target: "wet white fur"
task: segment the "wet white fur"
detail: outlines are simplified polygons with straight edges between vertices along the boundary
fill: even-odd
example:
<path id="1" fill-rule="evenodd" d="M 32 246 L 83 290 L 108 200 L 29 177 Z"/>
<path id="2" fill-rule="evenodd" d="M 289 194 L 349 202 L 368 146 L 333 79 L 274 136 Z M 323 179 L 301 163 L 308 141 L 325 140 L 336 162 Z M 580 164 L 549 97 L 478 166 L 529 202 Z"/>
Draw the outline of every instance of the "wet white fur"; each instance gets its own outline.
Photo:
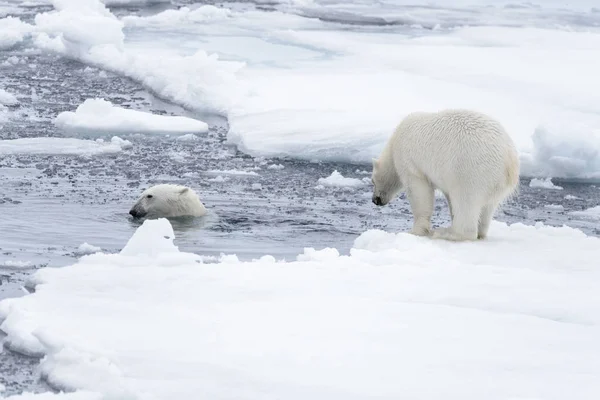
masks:
<path id="1" fill-rule="evenodd" d="M 190 216 L 204 216 L 207 212 L 195 191 L 188 187 L 180 185 L 168 184 L 159 184 L 145 190 L 132 208 L 132 210 L 141 211 L 147 213 L 146 217 L 151 218 Z M 148 195 L 153 196 L 148 199 Z"/>
<path id="2" fill-rule="evenodd" d="M 488 116 L 477 112 L 460 110 L 445 110 L 435 113 L 416 112 L 409 115 L 399 124 L 383 150 L 378 160 L 374 159 L 372 176 L 374 185 L 373 200 L 379 195 L 384 206 L 402 190 L 406 191 L 414 218 L 412 234 L 459 241 L 486 237 L 490 223 L 496 209 L 503 200 L 516 193 L 518 189 L 520 165 L 515 145 L 500 123 Z M 443 192 L 448 202 L 452 221 L 451 226 L 431 232 L 431 220 L 434 204 L 434 192 L 436 188 Z"/>

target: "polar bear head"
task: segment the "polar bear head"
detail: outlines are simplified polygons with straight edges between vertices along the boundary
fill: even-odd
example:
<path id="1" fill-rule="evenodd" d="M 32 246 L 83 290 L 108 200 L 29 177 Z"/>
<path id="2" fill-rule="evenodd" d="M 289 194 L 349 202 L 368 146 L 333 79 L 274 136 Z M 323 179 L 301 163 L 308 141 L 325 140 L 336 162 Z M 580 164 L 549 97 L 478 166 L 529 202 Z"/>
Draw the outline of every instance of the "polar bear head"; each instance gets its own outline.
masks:
<path id="1" fill-rule="evenodd" d="M 206 214 L 206 210 L 195 192 L 190 188 L 185 186 L 169 184 L 160 184 L 149 188 L 144 191 L 128 213 L 135 218 L 155 218 L 168 217 L 191 216 L 201 216 Z"/>
<path id="2" fill-rule="evenodd" d="M 384 161 L 384 160 L 372 159 L 373 163 L 372 182 L 374 186 L 372 199 L 373 203 L 379 206 L 383 206 L 389 203 L 402 190 L 402 184 L 399 178 L 396 170 L 391 160 Z"/>

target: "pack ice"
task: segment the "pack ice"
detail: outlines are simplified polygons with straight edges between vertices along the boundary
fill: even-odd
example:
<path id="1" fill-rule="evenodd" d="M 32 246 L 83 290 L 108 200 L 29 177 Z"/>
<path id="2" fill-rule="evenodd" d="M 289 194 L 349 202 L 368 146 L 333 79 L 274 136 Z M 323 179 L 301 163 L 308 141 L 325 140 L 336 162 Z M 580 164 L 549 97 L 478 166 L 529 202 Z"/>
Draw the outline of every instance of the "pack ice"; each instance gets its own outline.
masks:
<path id="1" fill-rule="evenodd" d="M 243 263 L 233 255 L 222 255 L 218 262 L 206 264 L 200 255 L 180 252 L 174 244 L 174 233 L 167 219 L 145 221 L 118 255 L 98 253 L 81 257 L 76 264 L 62 268 L 43 268 L 32 276 L 35 293 L 0 302 L 1 329 L 8 334 L 4 345 L 16 351 L 44 356 L 39 369 L 51 386 L 75 393 L 51 395 L 58 398 L 77 399 L 303 399 L 500 399 L 591 400 L 600 397 L 600 299 L 598 295 L 600 240 L 568 227 L 493 223 L 488 240 L 469 243 L 452 243 L 370 229 L 357 238 L 349 254 L 340 254 L 335 248 L 307 249 L 294 260 L 285 261 L 269 256 Z M 28 395 L 14 399 L 44 399 L 43 395 Z"/>

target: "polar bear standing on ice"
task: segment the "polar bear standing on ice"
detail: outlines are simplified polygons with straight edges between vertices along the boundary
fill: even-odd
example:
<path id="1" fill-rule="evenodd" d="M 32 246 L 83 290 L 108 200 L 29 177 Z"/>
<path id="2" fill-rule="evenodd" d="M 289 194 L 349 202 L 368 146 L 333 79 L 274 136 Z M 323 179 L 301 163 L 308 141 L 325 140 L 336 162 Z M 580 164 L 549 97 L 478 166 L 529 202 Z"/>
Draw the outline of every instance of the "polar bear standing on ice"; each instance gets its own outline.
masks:
<path id="1" fill-rule="evenodd" d="M 159 184 L 145 190 L 129 212 L 135 218 L 152 218 L 192 216 L 196 217 L 205 215 L 207 211 L 196 193 L 190 188 L 182 185 L 166 184 Z"/>
<path id="2" fill-rule="evenodd" d="M 379 159 L 373 159 L 372 179 L 374 186 L 372 202 L 379 206 L 387 205 L 401 190 L 406 190 L 414 219 L 412 234 L 457 241 L 485 238 L 495 210 L 502 201 L 517 191 L 519 180 L 519 159 L 514 143 L 499 122 L 481 113 L 461 109 L 455 110 L 444 110 L 436 113 L 416 112 L 409 115 L 399 124 L 383 150 Z M 432 232 L 430 220 L 434 204 L 434 192 L 436 188 L 443 192 L 448 202 L 452 223 L 449 228 L 443 228 Z"/>

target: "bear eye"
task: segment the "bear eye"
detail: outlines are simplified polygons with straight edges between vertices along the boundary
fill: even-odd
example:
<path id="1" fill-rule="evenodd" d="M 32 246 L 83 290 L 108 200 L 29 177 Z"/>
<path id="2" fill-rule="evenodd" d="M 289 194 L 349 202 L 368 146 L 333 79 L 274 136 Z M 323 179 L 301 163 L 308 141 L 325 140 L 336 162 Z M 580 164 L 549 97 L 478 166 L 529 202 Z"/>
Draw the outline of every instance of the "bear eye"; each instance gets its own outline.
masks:
<path id="1" fill-rule="evenodd" d="M 150 194 L 146 196 L 148 199 L 153 198 L 153 195 Z"/>

